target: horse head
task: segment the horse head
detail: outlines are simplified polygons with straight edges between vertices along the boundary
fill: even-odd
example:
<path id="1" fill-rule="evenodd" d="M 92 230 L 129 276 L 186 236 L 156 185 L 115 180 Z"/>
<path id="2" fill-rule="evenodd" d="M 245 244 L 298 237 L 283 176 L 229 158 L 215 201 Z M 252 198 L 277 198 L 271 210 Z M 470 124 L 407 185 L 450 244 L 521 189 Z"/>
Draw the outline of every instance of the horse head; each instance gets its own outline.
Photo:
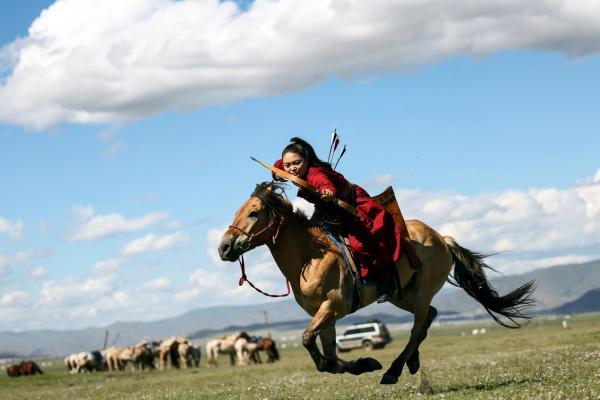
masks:
<path id="1" fill-rule="evenodd" d="M 218 248 L 220 257 L 224 261 L 236 261 L 244 253 L 260 245 L 271 243 L 275 243 L 286 216 L 294 213 L 292 204 L 286 199 L 282 184 L 271 182 L 264 182 L 257 185 L 251 196 L 236 212 L 232 223 L 224 234 Z"/>

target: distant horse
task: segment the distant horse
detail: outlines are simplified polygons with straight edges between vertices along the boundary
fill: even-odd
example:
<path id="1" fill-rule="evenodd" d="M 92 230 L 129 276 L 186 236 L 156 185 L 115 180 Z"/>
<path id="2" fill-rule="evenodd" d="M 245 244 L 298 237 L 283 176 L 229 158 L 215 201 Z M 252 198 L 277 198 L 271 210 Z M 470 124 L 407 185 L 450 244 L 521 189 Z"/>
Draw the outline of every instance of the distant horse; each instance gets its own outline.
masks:
<path id="1" fill-rule="evenodd" d="M 249 335 L 245 332 L 238 332 L 240 333 L 220 337 L 209 341 L 206 346 L 207 362 L 208 366 L 218 366 L 217 361 L 219 354 L 229 354 L 230 358 L 230 365 L 235 365 L 236 356 L 239 364 L 245 364 L 243 353 L 243 343 L 249 341 Z"/>
<path id="2" fill-rule="evenodd" d="M 76 373 L 104 370 L 104 357 L 100 351 L 93 351 L 91 352 L 81 352 L 75 353 L 65 357 L 64 361 L 70 373 Z"/>
<path id="3" fill-rule="evenodd" d="M 76 372 L 80 372 L 87 371 L 89 372 L 94 371 L 101 371 L 105 369 L 105 359 L 101 351 L 96 350 L 89 352 L 79 353 L 76 367 Z"/>
<path id="4" fill-rule="evenodd" d="M 262 363 L 259 351 L 263 350 L 267 355 L 267 363 L 272 363 L 280 358 L 279 353 L 277 349 L 276 344 L 274 340 L 270 338 L 263 338 L 263 339 L 254 344 L 254 346 L 249 344 L 248 349 L 250 354 L 249 355 L 249 359 L 257 363 Z"/>
<path id="5" fill-rule="evenodd" d="M 154 356 L 153 347 L 158 347 L 158 342 L 149 343 L 145 341 L 143 341 L 132 347 L 133 352 L 132 359 L 134 370 L 145 370 L 147 369 L 152 370 L 156 368 L 154 361 Z"/>
<path id="6" fill-rule="evenodd" d="M 183 336 L 173 336 L 163 341 L 160 345 L 160 352 L 159 356 L 160 364 L 160 369 L 162 370 L 166 369 L 167 363 L 167 359 L 170 359 L 172 368 L 180 369 L 180 358 L 178 348 L 181 343 L 188 343 L 188 339 Z"/>
<path id="7" fill-rule="evenodd" d="M 277 265 L 291 286 L 297 303 L 313 318 L 303 334 L 302 341 L 319 371 L 334 373 L 348 372 L 356 375 L 381 369 L 381 364 L 371 357 L 348 362 L 336 357 L 335 324 L 337 320 L 355 311 L 353 303 L 362 308 L 375 301 L 379 295 L 374 285 L 355 286 L 355 281 L 339 249 L 322 228 L 316 226 L 300 211 L 295 211 L 283 192 L 283 186 L 273 182 L 266 182 L 256 186 L 251 196 L 236 213 L 232 223 L 221 239 L 218 249 L 223 261 L 237 261 L 242 254 L 260 245 L 267 245 Z M 396 291 L 390 302 L 398 307 L 414 314 L 414 321 L 409 340 L 404 350 L 392 363 L 381 379 L 382 384 L 395 384 L 406 364 L 411 374 L 416 373 L 420 366 L 418 349 L 438 311 L 430 305 L 433 297 L 447 281 L 462 288 L 480 303 L 496 322 L 504 326 L 519 328 L 522 324 L 516 318 L 530 318 L 522 313 L 523 308 L 533 303 L 533 282 L 529 282 L 502 297 L 489 284 L 484 271 L 487 266 L 484 261 L 485 256 L 462 247 L 451 237 L 444 237 L 430 227 L 417 220 L 410 220 L 406 222 L 410 239 L 422 264 L 418 271 L 412 269 L 404 253 L 395 266 L 402 288 Z M 322 342 L 323 355 L 315 342 L 318 336 Z M 502 322 L 501 316 L 508 318 L 511 323 Z M 454 264 L 453 276 L 449 276 Z"/>
<path id="8" fill-rule="evenodd" d="M 111 347 L 105 350 L 105 354 L 107 366 L 109 371 L 123 371 L 129 361 L 133 361 L 133 349 L 129 348 Z"/>
<path id="9" fill-rule="evenodd" d="M 178 347 L 178 351 L 180 359 L 180 363 L 183 368 L 199 367 L 200 363 L 200 359 L 201 355 L 200 348 L 196 346 L 191 343 L 186 342 L 184 343 L 180 343 Z"/>
<path id="10" fill-rule="evenodd" d="M 33 361 L 23 361 L 19 364 L 14 364 L 7 367 L 6 372 L 9 377 L 28 376 L 38 374 L 43 374 L 43 373 L 39 366 Z"/>

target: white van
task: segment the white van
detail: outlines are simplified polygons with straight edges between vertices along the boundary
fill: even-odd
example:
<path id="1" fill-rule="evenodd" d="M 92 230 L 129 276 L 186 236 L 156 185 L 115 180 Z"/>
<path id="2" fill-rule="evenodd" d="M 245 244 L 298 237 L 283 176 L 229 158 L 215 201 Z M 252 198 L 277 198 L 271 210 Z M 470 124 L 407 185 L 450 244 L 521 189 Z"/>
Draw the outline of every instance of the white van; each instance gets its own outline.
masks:
<path id="1" fill-rule="evenodd" d="M 337 350 L 340 352 L 350 351 L 351 349 L 362 348 L 366 350 L 381 348 L 392 341 L 392 340 L 386 325 L 378 320 L 366 321 L 368 322 L 353 325 L 348 327 L 343 334 L 336 336 L 336 340 Z"/>

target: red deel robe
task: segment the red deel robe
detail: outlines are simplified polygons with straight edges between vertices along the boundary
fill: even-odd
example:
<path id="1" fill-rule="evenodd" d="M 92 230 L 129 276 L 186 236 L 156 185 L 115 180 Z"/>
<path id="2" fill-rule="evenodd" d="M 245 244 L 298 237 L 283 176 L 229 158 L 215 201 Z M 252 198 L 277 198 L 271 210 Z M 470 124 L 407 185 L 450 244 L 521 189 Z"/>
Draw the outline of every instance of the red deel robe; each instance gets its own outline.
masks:
<path id="1" fill-rule="evenodd" d="M 360 267 L 362 278 L 375 279 L 382 274 L 383 268 L 392 268 L 401 255 L 401 248 L 400 233 L 391 215 L 378 203 L 371 199 L 368 193 L 360 186 L 351 184 L 343 175 L 326 166 L 310 166 L 304 179 L 318 190 L 329 189 L 334 192 L 334 196 L 344 201 L 351 202 L 357 209 L 358 219 L 345 211 L 340 211 L 342 223 L 348 232 L 349 245 Z M 300 188 L 297 195 L 316 205 L 328 205 L 321 197 L 304 189 Z M 274 166 L 280 169 L 284 169 L 282 160 L 278 160 Z"/>

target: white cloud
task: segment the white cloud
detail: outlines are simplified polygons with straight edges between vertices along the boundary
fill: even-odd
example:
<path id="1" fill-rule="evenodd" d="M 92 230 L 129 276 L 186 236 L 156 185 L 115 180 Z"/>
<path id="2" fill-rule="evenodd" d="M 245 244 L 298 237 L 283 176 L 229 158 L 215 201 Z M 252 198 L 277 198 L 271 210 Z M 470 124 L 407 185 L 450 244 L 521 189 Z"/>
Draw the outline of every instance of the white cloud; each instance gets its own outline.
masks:
<path id="1" fill-rule="evenodd" d="M 31 293 L 23 291 L 15 291 L 4 294 L 0 299 L 0 306 L 9 306 L 14 305 L 19 302 L 23 300 L 29 299 L 33 296 Z"/>
<path id="2" fill-rule="evenodd" d="M 37 278 L 39 278 L 47 276 L 48 273 L 47 269 L 42 266 L 37 266 L 32 272 L 32 277 Z"/>
<path id="3" fill-rule="evenodd" d="M 89 277 L 82 279 L 68 277 L 60 281 L 51 280 L 43 282 L 38 303 L 45 306 L 60 307 L 66 307 L 89 303 L 91 297 L 99 297 L 114 292 L 115 282 L 115 276 L 106 273 L 105 275 L 96 277 Z"/>
<path id="4" fill-rule="evenodd" d="M 182 232 L 177 232 L 173 234 L 161 236 L 157 236 L 153 234 L 149 234 L 143 237 L 134 240 L 124 246 L 121 251 L 123 255 L 131 255 L 154 251 L 160 251 L 175 248 L 190 240 L 190 235 Z"/>
<path id="5" fill-rule="evenodd" d="M 506 253 L 504 258 L 500 257 L 499 269 L 505 272 L 516 273 L 542 266 L 550 266 L 555 262 L 587 260 L 599 256 L 600 252 L 592 250 L 600 246 L 600 184 L 560 190 L 555 188 L 531 189 L 522 191 L 512 190 L 501 193 L 483 193 L 472 197 L 449 193 L 426 193 L 418 191 L 397 191 L 397 197 L 405 218 L 422 220 L 442 234 L 453 236 L 464 247 L 483 252 L 492 251 Z"/>
<path id="6" fill-rule="evenodd" d="M 95 215 L 93 206 L 75 206 L 73 211 L 79 223 L 67 237 L 71 241 L 91 240 L 114 235 L 121 233 L 135 232 L 149 227 L 159 221 L 168 217 L 168 213 L 151 213 L 139 218 L 127 219 L 120 214 Z"/>
<path id="7" fill-rule="evenodd" d="M 395 177 L 391 174 L 385 174 L 381 176 L 376 176 L 369 179 L 365 183 L 365 187 L 369 190 L 377 189 L 391 185 L 395 181 Z M 373 195 L 377 193 L 372 193 Z"/>
<path id="8" fill-rule="evenodd" d="M 117 269 L 126 261 L 122 258 L 110 258 L 108 259 L 102 260 L 95 263 L 94 267 L 91 269 L 95 272 L 99 272 L 103 273 L 108 271 L 112 271 Z"/>
<path id="9" fill-rule="evenodd" d="M 201 294 L 201 290 L 200 289 L 196 287 L 192 287 L 184 290 L 178 291 L 175 295 L 175 297 L 176 301 L 180 302 L 184 302 L 192 300 L 196 298 Z"/>
<path id="10" fill-rule="evenodd" d="M 147 282 L 143 285 L 142 286 L 142 290 L 151 291 L 163 290 L 171 288 L 172 285 L 171 280 L 165 277 L 160 277 L 158 278 L 157 278 Z"/>
<path id="11" fill-rule="evenodd" d="M 0 120 L 39 129 L 63 122 L 94 123 L 117 123 L 172 109 L 184 110 L 234 101 L 252 96 L 269 96 L 301 89 L 329 77 L 353 77 L 379 71 L 403 71 L 456 56 L 478 56 L 509 50 L 553 51 L 576 57 L 598 53 L 600 45 L 600 4 L 592 1 L 563 2 L 554 0 L 489 2 L 457 1 L 380 0 L 374 3 L 349 0 L 305 0 L 255 1 L 245 13 L 230 1 L 178 1 L 62 0 L 54 3 L 33 22 L 27 36 L 0 49 L 0 67 L 10 72 L 0 85 Z"/>
<path id="12" fill-rule="evenodd" d="M 18 240 L 21 238 L 23 230 L 23 223 L 20 221 L 12 222 L 5 218 L 0 215 L 0 234 L 5 234 L 13 239 Z"/>
<path id="13" fill-rule="evenodd" d="M 172 220 L 164 224 L 164 228 L 173 230 L 175 229 L 179 229 L 184 225 L 179 221 Z"/>
<path id="14" fill-rule="evenodd" d="M 19 252 L 13 256 L 0 253 L 0 275 L 8 273 L 13 265 L 22 264 L 29 264 L 33 258 L 37 255 L 33 250 L 25 250 Z"/>

